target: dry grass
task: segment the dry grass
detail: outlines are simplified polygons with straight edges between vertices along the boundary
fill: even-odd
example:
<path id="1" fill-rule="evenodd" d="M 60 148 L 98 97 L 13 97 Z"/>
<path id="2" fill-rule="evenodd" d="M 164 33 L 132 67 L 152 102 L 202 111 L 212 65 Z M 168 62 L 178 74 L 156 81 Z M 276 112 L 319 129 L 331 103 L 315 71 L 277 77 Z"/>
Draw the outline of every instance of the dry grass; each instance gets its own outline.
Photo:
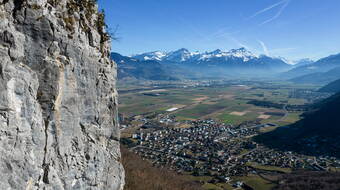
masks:
<path id="1" fill-rule="evenodd" d="M 299 171 L 301 172 L 296 172 L 292 174 L 287 174 L 282 176 L 280 185 L 274 189 L 281 190 L 339 190 L 340 188 L 340 173 L 336 172 L 315 172 Z"/>
<path id="2" fill-rule="evenodd" d="M 196 102 L 201 102 L 208 99 L 210 97 L 206 96 L 201 96 L 203 97 L 194 98 L 193 100 Z"/>
<path id="3" fill-rule="evenodd" d="M 248 113 L 246 112 L 248 111 L 241 112 L 233 111 L 235 112 L 231 112 L 230 115 L 243 116 Z"/>
<path id="4" fill-rule="evenodd" d="M 137 155 L 123 147 L 121 148 L 123 165 L 126 173 L 126 181 L 125 190 L 200 190 L 202 189 L 199 184 L 187 180 L 182 176 L 177 174 L 165 168 L 156 168 L 152 166 L 152 164 L 142 159 Z"/>
<path id="5" fill-rule="evenodd" d="M 272 116 L 263 114 L 258 117 L 260 119 L 268 119 Z"/>

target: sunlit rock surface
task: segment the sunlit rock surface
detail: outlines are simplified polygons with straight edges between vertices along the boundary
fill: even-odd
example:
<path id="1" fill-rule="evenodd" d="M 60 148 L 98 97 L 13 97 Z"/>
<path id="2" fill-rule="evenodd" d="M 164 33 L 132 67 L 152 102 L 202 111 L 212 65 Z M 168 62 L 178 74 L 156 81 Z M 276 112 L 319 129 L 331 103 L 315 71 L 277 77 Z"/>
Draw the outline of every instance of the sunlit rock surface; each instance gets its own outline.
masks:
<path id="1" fill-rule="evenodd" d="M 110 42 L 105 32 L 102 16 L 97 10 L 96 5 L 92 1 L 58 0 L 0 0 L 0 153 L 0 189 L 123 189 L 124 183 L 124 171 L 120 162 L 119 131 L 117 120 L 116 65 L 109 59 L 110 47 Z"/>

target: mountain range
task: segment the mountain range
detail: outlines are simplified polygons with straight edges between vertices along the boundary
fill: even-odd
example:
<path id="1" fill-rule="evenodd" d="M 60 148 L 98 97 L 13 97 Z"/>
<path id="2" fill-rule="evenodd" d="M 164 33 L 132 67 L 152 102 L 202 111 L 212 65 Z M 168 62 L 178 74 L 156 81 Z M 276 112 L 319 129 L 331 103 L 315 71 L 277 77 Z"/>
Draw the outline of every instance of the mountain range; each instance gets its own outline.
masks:
<path id="1" fill-rule="evenodd" d="M 310 74 L 317 73 L 324 73 L 329 71 L 335 68 L 340 67 L 340 54 L 335 54 L 337 55 L 333 55 L 317 60 L 319 61 L 312 62 L 306 63 L 308 64 L 303 64 L 290 70 L 287 72 L 283 73 L 280 75 L 282 78 L 291 79 L 303 76 L 306 76 Z M 299 80 L 295 80 L 296 83 Z"/>
<path id="2" fill-rule="evenodd" d="M 319 69 L 317 71 L 313 73 L 300 76 L 291 79 L 289 80 L 295 83 L 315 84 L 321 84 L 323 85 L 329 83 L 338 79 L 340 79 L 340 65 L 339 63 L 339 67 L 336 67 L 326 72 L 318 72 Z M 319 67 L 319 68 L 323 68 L 321 67 L 323 66 Z M 323 69 L 320 69 L 321 70 Z"/>
<path id="3" fill-rule="evenodd" d="M 304 58 L 306 59 L 301 59 L 295 62 L 294 66 L 295 68 L 303 66 L 309 65 L 313 63 L 314 63 L 314 61 L 308 58 Z"/>
<path id="4" fill-rule="evenodd" d="M 111 59 L 112 59 L 117 63 L 118 67 L 117 71 L 118 79 L 121 80 L 125 79 L 134 80 L 176 80 L 176 78 L 172 76 L 170 72 L 168 72 L 166 66 L 161 65 L 158 61 L 152 60 L 145 60 L 145 61 L 132 58 L 131 57 L 123 56 L 117 53 L 111 53 Z"/>
<path id="5" fill-rule="evenodd" d="M 256 55 L 244 48 L 234 49 L 227 51 L 223 51 L 219 49 L 209 52 L 199 53 L 201 52 L 191 52 L 188 50 L 183 48 L 178 50 L 169 52 L 156 51 L 134 55 L 128 58 L 135 60 L 140 63 L 144 63 L 151 60 L 157 67 L 161 67 L 169 73 L 178 78 L 211 78 L 246 77 L 255 77 L 260 78 L 274 75 L 274 74 L 289 70 L 292 66 L 287 63 L 284 59 L 280 58 L 271 57 L 263 55 Z M 113 58 L 120 66 L 120 60 L 115 60 L 114 55 Z"/>
<path id="6" fill-rule="evenodd" d="M 299 60 L 295 65 L 291 65 L 286 59 L 277 57 L 272 57 L 264 55 L 258 55 L 254 54 L 245 48 L 234 49 L 227 51 L 223 51 L 219 49 L 213 51 L 200 53 L 201 52 L 191 52 L 184 48 L 178 50 L 169 52 L 157 51 L 150 52 L 129 56 L 123 56 L 117 53 L 112 53 L 111 57 L 118 63 L 118 78 L 131 78 L 151 80 L 164 80 L 187 79 L 216 78 L 268 78 L 284 80 L 289 80 L 296 83 L 326 84 L 340 78 L 340 54 L 332 55 L 321 59 L 317 61 L 306 59 Z"/>
<path id="7" fill-rule="evenodd" d="M 141 54 L 132 56 L 133 58 L 144 61 L 147 60 L 154 60 L 158 61 L 163 64 L 171 64 L 186 65 L 204 67 L 213 67 L 236 68 L 249 68 L 256 69 L 254 68 L 276 70 L 287 69 L 291 67 L 290 65 L 286 63 L 283 59 L 279 58 L 275 58 L 263 55 L 258 56 L 249 51 L 245 48 L 233 49 L 229 51 L 223 51 L 219 49 L 214 51 L 201 53 L 197 52 L 191 52 L 188 50 L 183 48 L 176 51 L 168 52 L 164 52 L 158 51 L 146 53 Z"/>

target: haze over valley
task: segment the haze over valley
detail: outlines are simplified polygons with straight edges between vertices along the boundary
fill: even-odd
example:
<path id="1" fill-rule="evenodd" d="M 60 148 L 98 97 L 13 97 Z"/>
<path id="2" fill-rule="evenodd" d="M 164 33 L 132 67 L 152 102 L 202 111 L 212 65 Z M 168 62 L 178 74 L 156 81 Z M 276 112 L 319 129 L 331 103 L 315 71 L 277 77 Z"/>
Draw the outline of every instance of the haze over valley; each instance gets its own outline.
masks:
<path id="1" fill-rule="evenodd" d="M 283 58 L 254 54 L 245 48 L 234 49 L 227 51 L 218 50 L 202 53 L 181 49 L 169 52 L 156 51 L 128 56 L 112 53 L 111 58 L 118 64 L 118 78 L 120 98 L 120 110 L 122 125 L 122 142 L 127 149 L 152 163 L 155 168 L 166 167 L 175 172 L 184 180 L 183 185 L 192 182 L 201 185 L 202 189 L 266 189 L 296 187 L 300 182 L 292 179 L 303 176 L 307 180 L 315 180 L 313 176 L 324 175 L 328 178 L 338 179 L 333 173 L 340 170 L 340 121 L 338 117 L 340 78 L 340 54 L 332 55 L 315 61 L 304 59 L 293 64 Z M 315 184 L 332 189 L 338 187 L 339 183 L 327 183 L 320 177 Z M 312 184 L 305 182 L 302 187 L 308 189 Z M 290 182 L 282 182 L 287 178 L 291 178 Z"/>

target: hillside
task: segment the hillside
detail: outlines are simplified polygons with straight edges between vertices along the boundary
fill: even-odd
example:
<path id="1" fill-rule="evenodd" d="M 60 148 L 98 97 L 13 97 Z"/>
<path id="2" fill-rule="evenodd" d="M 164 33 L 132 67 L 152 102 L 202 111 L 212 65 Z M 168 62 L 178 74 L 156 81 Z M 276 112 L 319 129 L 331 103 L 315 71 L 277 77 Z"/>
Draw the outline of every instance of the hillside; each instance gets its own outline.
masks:
<path id="1" fill-rule="evenodd" d="M 255 140 L 268 146 L 273 148 L 294 151 L 309 155 L 324 155 L 340 157 L 340 109 L 339 111 L 340 103 L 340 93 L 339 93 L 321 102 L 315 104 L 311 106 L 310 111 L 304 114 L 304 118 L 291 126 L 279 128 L 275 131 L 263 134 L 255 138 Z"/>
<path id="2" fill-rule="evenodd" d="M 120 80 L 124 79 L 153 80 L 176 80 L 176 78 L 172 76 L 170 71 L 166 67 L 166 66 L 161 65 L 158 61 L 152 60 L 148 60 L 142 61 L 132 58 L 120 55 L 121 54 L 115 53 L 111 53 L 111 59 L 112 59 L 117 63 L 118 75 L 118 79 Z"/>
<path id="3" fill-rule="evenodd" d="M 340 67 L 340 54 L 335 54 L 337 55 L 333 55 L 320 59 L 317 61 L 313 63 L 306 64 L 292 69 L 288 71 L 281 74 L 279 75 L 282 77 L 287 79 L 291 79 L 303 76 L 308 76 L 309 74 L 320 73 L 324 73 L 329 71 L 337 67 Z M 317 79 L 322 79 L 317 76 L 315 76 L 319 78 Z"/>
<path id="4" fill-rule="evenodd" d="M 289 174 L 283 175 L 279 180 L 280 182 L 278 186 L 273 189 L 275 190 L 338 190 L 340 186 L 340 173 L 338 172 L 313 172 L 303 171 L 299 171 Z"/>
<path id="5" fill-rule="evenodd" d="M 340 79 L 335 81 L 334 81 L 319 89 L 319 92 L 337 93 L 340 92 Z M 340 78 L 340 75 L 339 76 Z"/>
<path id="6" fill-rule="evenodd" d="M 291 79 L 290 81 L 297 83 L 314 84 L 322 84 L 324 85 L 340 78 L 340 67 L 336 67 L 336 68 L 330 70 L 326 72 L 318 72 L 301 76 Z"/>
<path id="7" fill-rule="evenodd" d="M 146 160 L 141 159 L 139 156 L 134 153 L 123 147 L 121 149 L 122 151 L 123 165 L 126 171 L 126 181 L 125 190 L 159 190 L 200 190 L 202 189 L 199 184 L 193 183 L 195 182 L 186 181 L 183 176 L 181 176 L 171 171 L 166 168 L 157 168 L 153 167 L 151 163 Z"/>

